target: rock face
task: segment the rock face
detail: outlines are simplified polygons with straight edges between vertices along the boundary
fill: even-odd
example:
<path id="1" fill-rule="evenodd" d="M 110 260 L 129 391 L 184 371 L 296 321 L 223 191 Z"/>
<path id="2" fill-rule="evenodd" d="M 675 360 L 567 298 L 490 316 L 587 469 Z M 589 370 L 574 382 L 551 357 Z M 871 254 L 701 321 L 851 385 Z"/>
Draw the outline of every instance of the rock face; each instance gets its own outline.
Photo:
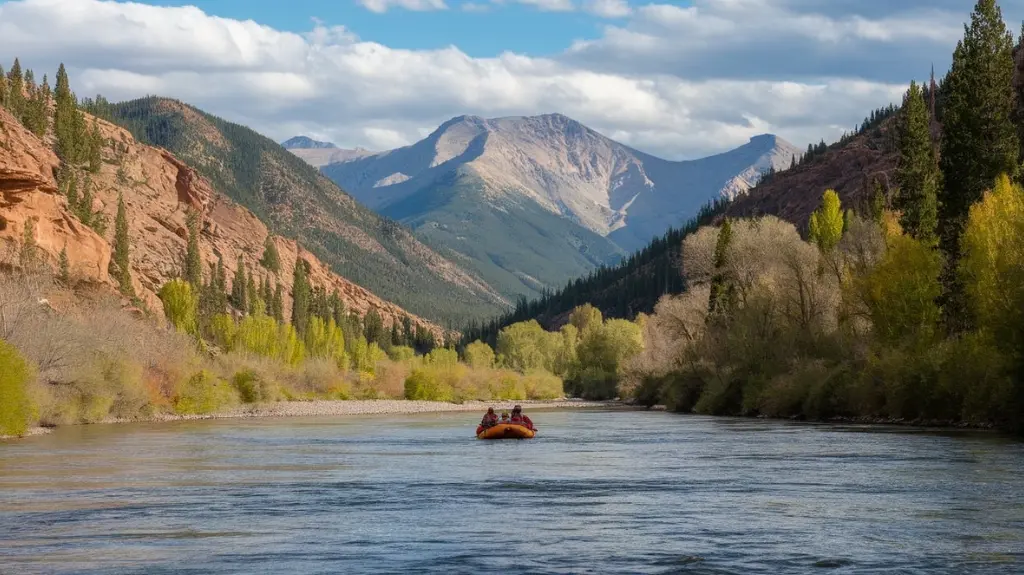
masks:
<path id="1" fill-rule="evenodd" d="M 108 267 L 111 254 L 109 243 L 91 229 L 85 226 L 68 210 L 66 198 L 58 192 L 54 174 L 60 162 L 51 149 L 27 130 L 4 109 L 0 107 L 0 242 L 4 248 L 0 256 L 4 261 L 13 262 L 21 246 L 25 229 L 29 222 L 33 222 L 34 240 L 44 257 L 55 264 L 61 250 L 66 249 L 70 261 L 74 263 L 73 271 L 91 280 L 109 284 Z"/>
<path id="2" fill-rule="evenodd" d="M 492 198 L 509 197 L 532 201 L 544 209 L 609 239 L 627 251 L 640 247 L 670 227 L 680 225 L 711 199 L 735 195 L 749 189 L 764 168 L 787 169 L 798 150 L 778 137 L 765 134 L 734 150 L 699 160 L 674 162 L 651 156 L 614 141 L 561 114 L 487 119 L 467 115 L 449 120 L 422 141 L 392 151 L 335 161 L 323 168 L 324 173 L 370 207 L 387 214 L 387 208 L 442 181 L 453 173 L 473 175 L 483 182 L 484 193 Z"/>
<path id="3" fill-rule="evenodd" d="M 273 237 L 281 257 L 281 269 L 276 276 L 259 265 L 269 230 L 254 214 L 215 191 L 206 180 L 168 151 L 138 143 L 127 130 L 97 119 L 105 144 L 100 172 L 90 175 L 95 197 L 94 207 L 103 213 L 108 223 L 105 239 L 80 222 L 69 210 L 65 196 L 58 192 L 53 174 L 60 163 L 48 145 L 23 128 L 15 119 L 0 107 L 0 240 L 15 251 L 20 245 L 27 220 L 35 218 L 35 239 L 45 259 L 55 266 L 61 249 L 66 245 L 72 278 L 118 287 L 108 274 L 118 195 L 123 194 L 128 217 L 131 244 L 130 259 L 135 292 L 149 308 L 160 314 L 163 308 L 156 293 L 165 282 L 179 275 L 187 240 L 186 213 L 191 208 L 201 213 L 200 253 L 206 269 L 222 256 L 230 284 L 240 254 L 247 268 L 259 277 L 270 276 L 272 285 L 279 280 L 284 288 L 286 317 L 292 308 L 290 290 L 295 262 L 300 257 L 311 263 L 311 283 L 337 291 L 348 308 L 362 314 L 375 308 L 388 326 L 409 314 L 415 325 L 423 325 L 439 336 L 443 329 L 411 314 L 330 271 L 319 259 L 297 245 L 296 241 Z"/>

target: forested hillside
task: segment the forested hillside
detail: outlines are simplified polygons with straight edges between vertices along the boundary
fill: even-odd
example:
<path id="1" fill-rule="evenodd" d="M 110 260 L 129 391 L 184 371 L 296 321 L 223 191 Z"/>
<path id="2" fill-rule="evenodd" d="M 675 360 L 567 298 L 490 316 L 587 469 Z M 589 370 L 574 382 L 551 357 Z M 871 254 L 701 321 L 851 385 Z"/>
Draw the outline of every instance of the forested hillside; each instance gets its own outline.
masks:
<path id="1" fill-rule="evenodd" d="M 293 238 L 330 265 L 336 273 L 417 314 L 448 324 L 461 324 L 473 318 L 501 311 L 505 304 L 501 297 L 482 281 L 417 241 L 406 228 L 364 207 L 313 168 L 276 143 L 250 129 L 210 115 L 178 101 L 154 97 L 113 104 L 100 97 L 85 102 L 85 110 L 127 128 L 140 141 L 168 149 L 191 165 L 220 191 L 255 212 L 275 233 Z"/>

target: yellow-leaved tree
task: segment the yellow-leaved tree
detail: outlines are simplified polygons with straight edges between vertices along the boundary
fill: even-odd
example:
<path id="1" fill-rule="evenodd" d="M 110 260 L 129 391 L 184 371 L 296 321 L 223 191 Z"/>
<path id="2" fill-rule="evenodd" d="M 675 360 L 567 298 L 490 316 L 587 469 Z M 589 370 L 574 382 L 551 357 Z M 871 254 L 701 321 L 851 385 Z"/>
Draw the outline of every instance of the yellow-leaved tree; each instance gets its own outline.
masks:
<path id="1" fill-rule="evenodd" d="M 1004 175 L 998 178 L 992 190 L 984 194 L 983 200 L 970 208 L 968 223 L 962 237 L 962 257 L 959 270 L 965 285 L 970 306 L 979 327 L 993 335 L 1000 346 L 1013 353 L 1024 353 L 1024 190 Z"/>
<path id="2" fill-rule="evenodd" d="M 810 241 L 815 244 L 824 252 L 831 252 L 838 244 L 843 235 L 844 225 L 844 218 L 839 197 L 835 190 L 829 189 L 823 193 L 821 206 L 811 215 L 809 223 Z"/>

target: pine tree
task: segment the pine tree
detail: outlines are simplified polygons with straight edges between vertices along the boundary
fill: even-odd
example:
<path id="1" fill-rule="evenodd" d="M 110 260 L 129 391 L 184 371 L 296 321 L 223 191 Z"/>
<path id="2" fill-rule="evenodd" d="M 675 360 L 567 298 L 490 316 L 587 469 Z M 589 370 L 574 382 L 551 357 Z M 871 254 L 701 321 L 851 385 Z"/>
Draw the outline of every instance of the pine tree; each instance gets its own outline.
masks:
<path id="1" fill-rule="evenodd" d="M 732 241 L 732 226 L 730 218 L 726 218 L 720 229 L 714 252 L 714 275 L 712 279 L 709 300 L 708 316 L 709 320 L 716 316 L 729 314 L 732 309 L 735 292 L 732 284 L 728 278 L 729 252 Z"/>
<path id="2" fill-rule="evenodd" d="M 187 210 L 186 219 L 186 224 L 188 236 L 184 266 L 184 279 L 190 283 L 193 287 L 193 291 L 197 292 L 203 285 L 202 263 L 199 249 L 200 219 L 199 213 L 195 210 L 191 208 Z"/>
<path id="3" fill-rule="evenodd" d="M 57 152 L 65 162 L 78 163 L 79 157 L 77 146 L 78 142 L 75 123 L 75 116 L 80 114 L 73 94 L 70 89 L 69 78 L 62 62 L 57 73 L 54 94 L 55 103 L 54 122 L 54 128 L 57 144 Z"/>
<path id="4" fill-rule="evenodd" d="M 269 316 L 273 317 L 273 298 L 274 296 L 269 279 L 269 276 L 265 276 L 264 275 L 260 292 L 260 297 L 263 301 L 265 305 L 265 313 Z"/>
<path id="5" fill-rule="evenodd" d="M 95 117 L 92 122 L 92 128 L 89 134 L 87 150 L 87 160 L 89 164 L 89 170 L 94 173 L 99 172 L 102 164 L 102 150 L 104 141 Z"/>
<path id="6" fill-rule="evenodd" d="M 415 344 L 415 338 L 414 340 L 415 333 L 412 326 L 412 322 L 410 317 L 407 315 L 403 317 L 402 324 L 404 340 L 404 345 L 411 347 Z"/>
<path id="7" fill-rule="evenodd" d="M 391 329 L 390 342 L 392 346 L 400 346 L 404 343 L 400 332 L 398 320 L 393 320 L 391 325 Z"/>
<path id="8" fill-rule="evenodd" d="M 67 177 L 66 192 L 69 208 L 74 214 L 78 215 L 81 221 L 80 207 L 81 201 L 78 191 L 77 178 L 75 173 L 62 164 L 62 168 L 67 170 Z"/>
<path id="9" fill-rule="evenodd" d="M 941 174 L 938 169 L 936 154 L 931 139 L 929 115 L 920 87 L 912 81 L 904 102 L 898 126 L 900 156 L 895 176 L 898 188 L 894 204 L 901 213 L 900 221 L 904 230 L 910 235 L 928 245 L 934 245 L 937 241 L 937 196 Z"/>
<path id="10" fill-rule="evenodd" d="M 257 308 L 259 296 L 255 281 L 255 277 L 253 273 L 249 273 L 246 279 L 245 289 L 246 295 L 246 306 L 245 310 L 248 314 L 255 315 L 259 311 Z"/>
<path id="11" fill-rule="evenodd" d="M 280 257 L 272 236 L 268 235 L 265 241 L 265 248 L 260 263 L 264 268 L 276 274 L 280 269 Z"/>
<path id="12" fill-rule="evenodd" d="M 232 304 L 238 311 L 246 312 L 248 308 L 247 303 L 247 294 L 246 290 L 247 284 L 245 264 L 241 254 L 239 254 L 235 274 L 233 278 L 231 296 Z"/>
<path id="13" fill-rule="evenodd" d="M 19 61 L 16 57 L 7 77 L 7 109 L 15 118 L 21 118 L 24 108 L 25 103 L 24 92 L 24 83 L 21 66 Z"/>
<path id="14" fill-rule="evenodd" d="M 293 274 L 292 305 L 291 323 L 299 334 L 304 337 L 308 326 L 311 292 L 307 274 L 307 263 L 301 258 L 297 260 Z"/>
<path id="15" fill-rule="evenodd" d="M 213 273 L 211 279 L 215 292 L 216 298 L 216 305 L 221 314 L 227 307 L 227 297 L 226 272 L 222 256 L 218 253 L 218 259 Z"/>
<path id="16" fill-rule="evenodd" d="M 119 283 L 121 293 L 129 297 L 135 295 L 131 280 L 129 251 L 130 245 L 126 208 L 122 194 L 119 193 L 115 225 L 114 248 L 112 262 L 114 266 L 114 276 Z"/>
<path id="17" fill-rule="evenodd" d="M 273 297 L 272 310 L 272 315 L 276 321 L 283 323 L 284 319 L 283 314 L 283 289 L 281 283 L 277 282 Z"/>
<path id="18" fill-rule="evenodd" d="M 0 66 L 0 107 L 7 107 L 7 101 L 8 91 L 7 86 L 8 82 L 2 66 Z"/>
<path id="19" fill-rule="evenodd" d="M 957 273 L 960 257 L 960 240 L 970 207 L 981 199 L 983 191 L 989 188 L 1000 174 L 1016 174 L 1021 146 L 1012 119 L 1014 110 L 1012 38 L 1003 21 L 1001 11 L 995 0 L 978 0 L 963 39 L 957 45 L 950 70 L 943 85 L 941 168 L 944 183 L 939 198 L 939 227 L 940 245 L 946 256 L 946 265 L 942 275 L 943 295 L 940 299 L 947 328 L 952 333 L 962 332 L 971 326 L 961 281 Z"/>
<path id="20" fill-rule="evenodd" d="M 66 246 L 66 241 L 59 255 L 58 268 L 58 278 L 62 285 L 66 286 L 70 286 L 70 269 Z"/>

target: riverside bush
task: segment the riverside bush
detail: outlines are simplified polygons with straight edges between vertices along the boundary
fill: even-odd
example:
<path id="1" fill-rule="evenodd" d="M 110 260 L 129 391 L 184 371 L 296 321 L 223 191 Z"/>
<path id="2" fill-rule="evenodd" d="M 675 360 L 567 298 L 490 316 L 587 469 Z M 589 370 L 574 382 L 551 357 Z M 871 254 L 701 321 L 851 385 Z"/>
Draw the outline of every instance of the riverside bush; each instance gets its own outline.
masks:
<path id="1" fill-rule="evenodd" d="M 28 388 L 32 375 L 30 366 L 17 350 L 6 341 L 0 340 L 0 435 L 10 435 L 19 436 L 25 433 L 30 423 L 35 417 L 34 410 L 28 394 Z"/>
<path id="2" fill-rule="evenodd" d="M 235 390 L 228 384 L 207 370 L 201 370 L 188 379 L 178 392 L 178 394 L 174 399 L 174 409 L 176 413 L 183 415 L 190 415 L 207 414 L 233 405 L 238 402 L 238 396 Z"/>

